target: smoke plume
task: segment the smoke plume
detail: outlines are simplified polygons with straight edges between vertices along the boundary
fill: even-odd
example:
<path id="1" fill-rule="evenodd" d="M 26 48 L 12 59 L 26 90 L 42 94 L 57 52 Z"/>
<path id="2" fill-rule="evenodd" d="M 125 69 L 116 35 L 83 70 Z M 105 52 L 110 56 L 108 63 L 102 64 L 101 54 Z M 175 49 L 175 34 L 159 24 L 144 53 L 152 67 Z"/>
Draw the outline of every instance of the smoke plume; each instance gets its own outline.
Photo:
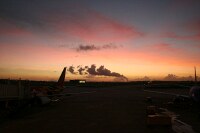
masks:
<path id="1" fill-rule="evenodd" d="M 68 71 L 72 74 L 87 75 L 85 74 L 92 76 L 106 76 L 115 77 L 115 81 L 128 81 L 128 78 L 123 75 L 116 72 L 112 72 L 112 71 L 106 68 L 102 65 L 101 66 L 97 68 L 95 64 L 90 65 L 92 66 L 83 66 L 83 67 L 80 65 L 76 67 L 77 69 L 77 73 L 75 70 L 75 67 L 71 66 L 69 67 Z"/>

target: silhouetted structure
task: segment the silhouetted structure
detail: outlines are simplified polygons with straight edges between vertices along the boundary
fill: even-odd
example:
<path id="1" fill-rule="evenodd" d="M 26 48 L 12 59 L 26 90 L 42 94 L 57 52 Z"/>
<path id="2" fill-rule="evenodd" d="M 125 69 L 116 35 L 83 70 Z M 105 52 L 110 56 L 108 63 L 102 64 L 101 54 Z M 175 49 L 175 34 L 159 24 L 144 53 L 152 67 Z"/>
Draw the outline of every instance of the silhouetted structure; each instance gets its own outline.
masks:
<path id="1" fill-rule="evenodd" d="M 72 84 L 85 84 L 86 82 L 86 80 L 70 80 L 69 83 Z"/>

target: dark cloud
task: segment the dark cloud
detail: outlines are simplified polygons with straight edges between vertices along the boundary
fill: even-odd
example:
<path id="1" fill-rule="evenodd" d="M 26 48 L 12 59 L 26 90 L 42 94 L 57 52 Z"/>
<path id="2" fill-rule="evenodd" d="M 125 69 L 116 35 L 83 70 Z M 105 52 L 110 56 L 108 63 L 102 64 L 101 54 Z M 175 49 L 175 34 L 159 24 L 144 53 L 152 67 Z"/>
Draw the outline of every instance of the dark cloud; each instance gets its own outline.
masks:
<path id="1" fill-rule="evenodd" d="M 125 79 L 128 80 L 126 77 L 118 73 L 114 72 L 112 72 L 103 66 L 100 66 L 97 70 L 98 74 L 100 75 L 107 76 L 120 77 Z"/>
<path id="2" fill-rule="evenodd" d="M 80 75 L 88 75 L 93 77 L 98 76 L 106 76 L 115 77 L 114 81 L 128 81 L 128 78 L 123 75 L 120 74 L 116 72 L 110 72 L 112 71 L 106 68 L 102 65 L 98 68 L 97 68 L 95 64 L 93 64 L 90 67 L 88 66 L 81 67 L 83 66 L 79 65 L 76 67 L 77 69 L 77 73 L 75 70 L 75 67 L 71 66 L 69 67 L 68 71 L 72 74 L 76 74 L 78 73 Z"/>
<path id="3" fill-rule="evenodd" d="M 90 75 L 105 76 L 110 76 L 125 79 L 123 80 L 128 81 L 128 80 L 129 79 L 124 76 L 118 73 L 114 72 L 112 72 L 106 68 L 102 65 L 97 69 L 96 70 L 96 66 L 94 65 L 95 64 L 91 65 L 91 67 L 87 69 L 87 71 Z"/>
<path id="4" fill-rule="evenodd" d="M 75 71 L 75 67 L 71 66 L 69 66 L 68 71 L 72 74 L 77 74 Z"/>
<path id="5" fill-rule="evenodd" d="M 105 68 L 103 67 L 105 66 L 100 66 L 97 70 L 98 74 L 101 75 L 111 75 L 111 71 Z"/>
<path id="6" fill-rule="evenodd" d="M 76 67 L 79 68 L 78 71 L 80 75 L 81 75 L 85 74 L 83 73 L 85 69 L 81 67 Z"/>
<path id="7" fill-rule="evenodd" d="M 100 48 L 93 45 L 79 45 L 78 48 L 75 49 L 78 51 L 86 51 L 99 50 Z"/>
<path id="8" fill-rule="evenodd" d="M 91 75 L 98 75 L 98 73 L 96 71 L 96 65 L 92 64 L 90 68 L 89 66 L 87 69 L 87 72 Z"/>
<path id="9" fill-rule="evenodd" d="M 114 49 L 118 48 L 118 45 L 117 45 L 110 43 L 108 44 L 107 44 L 100 46 L 95 46 L 94 44 L 90 44 L 82 45 L 82 44 L 77 47 L 76 49 L 78 52 L 83 51 L 90 51 L 97 50 L 110 49 Z"/>

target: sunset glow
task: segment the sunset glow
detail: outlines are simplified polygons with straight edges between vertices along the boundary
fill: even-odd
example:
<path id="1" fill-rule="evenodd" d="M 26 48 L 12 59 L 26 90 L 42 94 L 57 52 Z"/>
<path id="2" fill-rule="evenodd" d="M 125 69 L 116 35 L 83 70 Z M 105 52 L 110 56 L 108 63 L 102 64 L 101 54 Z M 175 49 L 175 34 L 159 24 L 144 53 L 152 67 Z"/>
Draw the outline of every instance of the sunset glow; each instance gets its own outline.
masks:
<path id="1" fill-rule="evenodd" d="M 66 80 L 75 79 L 85 79 L 89 81 L 120 81 L 122 77 L 128 78 L 129 81 L 136 80 L 145 80 L 145 76 L 152 80 L 162 80 L 169 74 L 173 74 L 177 76 L 181 79 L 194 75 L 193 67 L 197 66 L 197 75 L 200 76 L 200 3 L 198 0 L 155 0 L 151 1 L 143 0 L 137 0 L 129 1 L 117 0 L 101 1 L 95 0 L 91 1 L 87 0 L 81 1 L 76 0 L 72 2 L 62 1 L 50 1 L 46 0 L 42 1 L 4 1 L 0 1 L 0 78 L 40 80 L 56 80 L 65 66 L 68 68 Z M 94 75 L 87 70 L 95 63 L 96 70 L 102 66 L 102 72 L 107 74 L 101 75 L 100 71 Z M 79 68 L 84 68 L 85 73 L 81 75 L 77 72 Z M 69 71 L 70 66 L 74 67 L 75 74 Z"/>

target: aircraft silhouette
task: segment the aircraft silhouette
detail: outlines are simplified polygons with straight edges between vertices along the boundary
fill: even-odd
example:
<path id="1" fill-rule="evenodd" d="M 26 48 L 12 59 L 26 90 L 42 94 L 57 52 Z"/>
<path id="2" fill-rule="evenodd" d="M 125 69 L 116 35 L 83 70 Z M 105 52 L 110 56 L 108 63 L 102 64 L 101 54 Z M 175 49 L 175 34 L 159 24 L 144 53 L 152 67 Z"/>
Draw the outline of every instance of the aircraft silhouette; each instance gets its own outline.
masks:
<path id="1" fill-rule="evenodd" d="M 59 100 L 58 97 L 65 96 L 69 96 L 75 94 L 79 94 L 92 93 L 96 91 L 85 92 L 73 93 L 63 93 L 64 88 L 65 90 L 64 84 L 66 71 L 66 67 L 65 66 L 56 84 L 52 86 L 35 87 L 31 88 L 33 97 L 33 98 L 38 100 L 36 101 L 41 104 L 46 104 L 51 102 L 52 101 L 57 101 Z"/>

